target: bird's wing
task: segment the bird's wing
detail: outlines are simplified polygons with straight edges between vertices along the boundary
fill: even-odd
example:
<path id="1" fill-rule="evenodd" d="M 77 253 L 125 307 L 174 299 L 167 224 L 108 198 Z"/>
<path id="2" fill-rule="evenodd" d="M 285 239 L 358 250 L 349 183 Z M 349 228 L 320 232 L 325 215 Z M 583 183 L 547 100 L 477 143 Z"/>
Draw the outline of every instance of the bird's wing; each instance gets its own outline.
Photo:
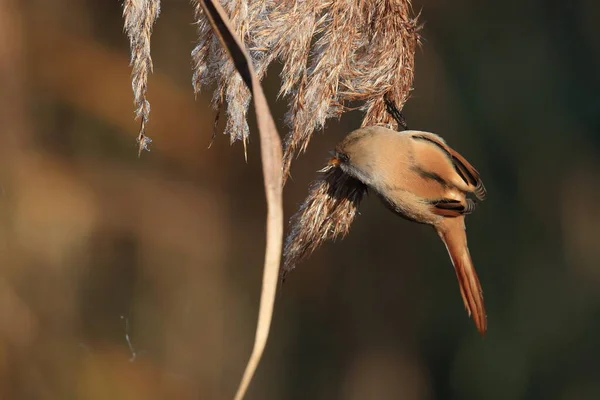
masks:
<path id="1" fill-rule="evenodd" d="M 471 199 L 467 199 L 463 201 L 458 200 L 454 199 L 441 199 L 429 202 L 432 204 L 432 212 L 439 215 L 447 217 L 457 217 L 468 214 L 472 213 L 476 207 L 476 203 Z"/>
<path id="2" fill-rule="evenodd" d="M 484 200 L 486 196 L 486 190 L 478 172 L 465 158 L 446 144 L 439 136 L 426 132 L 416 132 L 411 136 L 415 139 L 428 141 L 442 150 L 451 160 L 457 173 L 479 200 Z"/>

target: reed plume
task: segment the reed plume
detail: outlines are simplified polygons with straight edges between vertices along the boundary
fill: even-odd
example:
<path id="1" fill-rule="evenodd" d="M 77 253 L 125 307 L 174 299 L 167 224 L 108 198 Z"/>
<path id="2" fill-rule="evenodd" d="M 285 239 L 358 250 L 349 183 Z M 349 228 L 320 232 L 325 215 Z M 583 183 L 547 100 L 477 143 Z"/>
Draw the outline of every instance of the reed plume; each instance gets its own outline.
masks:
<path id="1" fill-rule="evenodd" d="M 394 128 L 396 123 L 385 111 L 384 96 L 388 97 L 402 108 L 409 95 L 413 79 L 414 53 L 419 40 L 417 18 L 412 16 L 410 0 L 375 0 L 366 2 L 361 0 L 308 0 L 302 1 L 280 0 L 223 0 L 221 3 L 229 14 L 235 31 L 249 50 L 259 79 L 263 78 L 269 65 L 276 60 L 282 64 L 280 96 L 288 98 L 289 109 L 285 120 L 290 129 L 285 138 L 284 177 L 288 175 L 293 156 L 306 150 L 313 132 L 324 129 L 327 118 L 340 116 L 355 106 L 365 112 L 362 125 L 385 125 Z M 250 95 L 217 39 L 212 35 L 197 0 L 192 0 L 195 4 L 199 41 L 192 53 L 194 74 L 193 85 L 196 94 L 205 86 L 216 82 L 213 103 L 215 109 L 226 103 L 227 122 L 224 133 L 229 135 L 232 142 L 238 140 L 247 141 L 249 132 L 246 116 Z"/>
<path id="2" fill-rule="evenodd" d="M 157 19 L 160 13 L 160 0 L 125 0 L 123 6 L 124 29 L 129 37 L 131 53 L 130 65 L 132 68 L 132 87 L 134 95 L 134 99 L 136 119 L 141 119 L 140 129 L 137 140 L 139 146 L 138 155 L 140 155 L 142 150 L 149 150 L 149 145 L 152 141 L 145 133 L 150 111 L 150 104 L 146 97 L 148 76 L 153 70 L 153 65 L 150 50 L 151 37 L 153 26 Z"/>
<path id="3" fill-rule="evenodd" d="M 412 16 L 410 0 L 192 0 L 199 40 L 192 52 L 193 88 L 196 95 L 203 87 L 214 83 L 213 106 L 218 110 L 226 104 L 227 121 L 224 133 L 229 135 L 231 142 L 241 140 L 246 145 L 249 135 L 247 115 L 252 93 L 256 96 L 254 100 L 261 141 L 264 180 L 268 206 L 267 227 L 267 242 L 261 299 L 254 347 L 235 398 L 242 399 L 253 376 L 267 341 L 272 316 L 278 267 L 281 253 L 282 223 L 281 187 L 289 173 L 293 156 L 305 151 L 313 133 L 324 128 L 327 119 L 340 116 L 346 111 L 357 108 L 364 112 L 363 125 L 383 125 L 394 128 L 398 124 L 386 111 L 386 100 L 395 102 L 401 109 L 408 98 L 413 80 L 414 51 L 419 41 L 417 18 Z M 307 198 L 292 220 L 292 229 L 285 246 L 285 260 L 282 276 L 315 250 L 323 241 L 346 235 L 367 187 L 336 168 L 325 168 L 323 176 L 312 185 Z M 124 0 L 123 15 L 131 49 L 132 83 L 137 118 L 142 119 L 138 140 L 140 154 L 151 141 L 145 134 L 150 108 L 146 95 L 148 74 L 152 72 L 150 41 L 153 26 L 160 12 L 160 0 Z M 283 163 L 279 138 L 259 82 L 275 60 L 282 64 L 280 96 L 287 97 L 289 104 L 286 120 L 289 130 L 285 139 Z"/>
<path id="4" fill-rule="evenodd" d="M 312 183 L 307 197 L 290 221 L 291 230 L 286 239 L 284 251 L 284 264 L 280 273 L 280 282 L 283 283 L 288 272 L 295 268 L 296 264 L 307 258 L 325 241 L 335 239 L 339 236 L 343 237 L 349 232 L 351 224 L 358 212 L 359 205 L 367 189 L 365 185 L 346 174 L 338 167 L 328 166 L 321 170 L 322 175 Z"/>

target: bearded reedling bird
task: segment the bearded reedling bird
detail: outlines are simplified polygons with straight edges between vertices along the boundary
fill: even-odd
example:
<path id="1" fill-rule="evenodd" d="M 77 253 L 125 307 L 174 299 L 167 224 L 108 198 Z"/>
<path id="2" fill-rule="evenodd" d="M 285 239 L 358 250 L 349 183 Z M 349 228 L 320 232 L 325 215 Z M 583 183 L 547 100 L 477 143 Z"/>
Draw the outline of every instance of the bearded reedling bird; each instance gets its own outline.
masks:
<path id="1" fill-rule="evenodd" d="M 486 197 L 486 191 L 478 173 L 469 162 L 446 144 L 442 138 L 432 133 L 408 130 L 400 132 L 379 126 L 371 126 L 352 131 L 336 148 L 328 165 L 339 167 L 347 174 L 355 178 L 377 193 L 392 211 L 409 220 L 433 226 L 444 243 L 454 266 L 460 288 L 460 292 L 469 316 L 473 316 L 477 328 L 481 335 L 485 335 L 487 323 L 481 287 L 468 250 L 465 226 L 465 216 L 474 210 L 476 203 L 466 195 L 473 194 L 479 201 Z"/>

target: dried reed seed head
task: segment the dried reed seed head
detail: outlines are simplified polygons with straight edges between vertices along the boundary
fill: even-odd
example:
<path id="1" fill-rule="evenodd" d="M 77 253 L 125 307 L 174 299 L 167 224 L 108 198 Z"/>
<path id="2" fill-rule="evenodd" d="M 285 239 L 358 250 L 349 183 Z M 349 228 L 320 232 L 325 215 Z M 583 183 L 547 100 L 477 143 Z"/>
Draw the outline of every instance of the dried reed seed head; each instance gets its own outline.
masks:
<path id="1" fill-rule="evenodd" d="M 149 137 L 145 136 L 145 128 L 149 117 L 150 109 L 150 104 L 146 98 L 148 75 L 152 72 L 153 68 L 152 60 L 150 52 L 150 44 L 153 25 L 157 19 L 160 13 L 160 0 L 125 0 L 123 6 L 124 28 L 129 38 L 131 55 L 130 65 L 132 66 L 132 87 L 134 95 L 134 103 L 136 107 L 136 118 L 141 118 L 141 124 L 137 141 L 139 145 L 139 153 L 143 150 L 149 150 L 148 146 L 151 141 Z"/>
<path id="2" fill-rule="evenodd" d="M 338 167 L 328 166 L 323 170 L 323 175 L 312 183 L 307 197 L 290 221 L 291 229 L 286 239 L 284 251 L 284 261 L 281 273 L 281 280 L 283 281 L 287 273 L 293 269 L 298 263 L 307 258 L 326 240 L 335 239 L 340 235 L 343 237 L 349 232 L 351 224 L 357 213 L 360 202 L 367 190 L 366 186 L 359 181 L 346 174 Z"/>
<path id="3" fill-rule="evenodd" d="M 323 129 L 328 118 L 339 117 L 348 110 L 348 102 L 362 101 L 365 114 L 362 126 L 379 125 L 395 126 L 395 121 L 386 113 L 383 97 L 386 93 L 401 109 L 409 95 L 413 79 L 414 53 L 419 40 L 417 20 L 413 18 L 410 0 L 374 0 L 366 2 L 361 0 L 297 1 L 265 0 L 223 0 L 222 4 L 229 13 L 236 31 L 250 51 L 257 74 L 261 79 L 272 61 L 278 60 L 283 64 L 280 94 L 289 98 L 289 111 L 286 116 L 290 131 L 285 140 L 284 175 L 288 173 L 293 155 L 305 150 L 314 131 Z M 217 87 L 213 101 L 216 108 L 226 100 L 228 122 L 224 133 L 229 134 L 232 140 L 246 139 L 248 134 L 246 116 L 250 94 L 244 87 L 230 61 L 198 10 L 198 0 L 194 0 L 196 7 L 199 41 L 193 52 L 194 88 L 197 93 L 201 86 L 216 82 Z"/>

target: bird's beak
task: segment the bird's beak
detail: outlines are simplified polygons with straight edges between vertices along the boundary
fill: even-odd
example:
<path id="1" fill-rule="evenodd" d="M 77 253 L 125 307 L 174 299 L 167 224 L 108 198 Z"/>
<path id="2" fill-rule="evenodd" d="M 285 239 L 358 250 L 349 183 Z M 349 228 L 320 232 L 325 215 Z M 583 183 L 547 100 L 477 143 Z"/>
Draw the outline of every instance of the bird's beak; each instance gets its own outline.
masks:
<path id="1" fill-rule="evenodd" d="M 328 162 L 328 166 L 332 166 L 335 167 L 339 166 L 340 162 L 338 158 L 336 157 L 332 157 Z"/>
<path id="2" fill-rule="evenodd" d="M 330 171 L 334 168 L 337 168 L 341 164 L 339 159 L 336 155 L 335 151 L 331 151 L 330 153 L 332 156 L 327 163 L 326 166 L 319 170 L 317 171 L 323 173 Z"/>
<path id="3" fill-rule="evenodd" d="M 340 161 L 335 151 L 330 151 L 330 153 L 332 156 L 332 158 L 328 161 L 327 165 L 329 166 L 336 167 L 340 165 Z"/>

